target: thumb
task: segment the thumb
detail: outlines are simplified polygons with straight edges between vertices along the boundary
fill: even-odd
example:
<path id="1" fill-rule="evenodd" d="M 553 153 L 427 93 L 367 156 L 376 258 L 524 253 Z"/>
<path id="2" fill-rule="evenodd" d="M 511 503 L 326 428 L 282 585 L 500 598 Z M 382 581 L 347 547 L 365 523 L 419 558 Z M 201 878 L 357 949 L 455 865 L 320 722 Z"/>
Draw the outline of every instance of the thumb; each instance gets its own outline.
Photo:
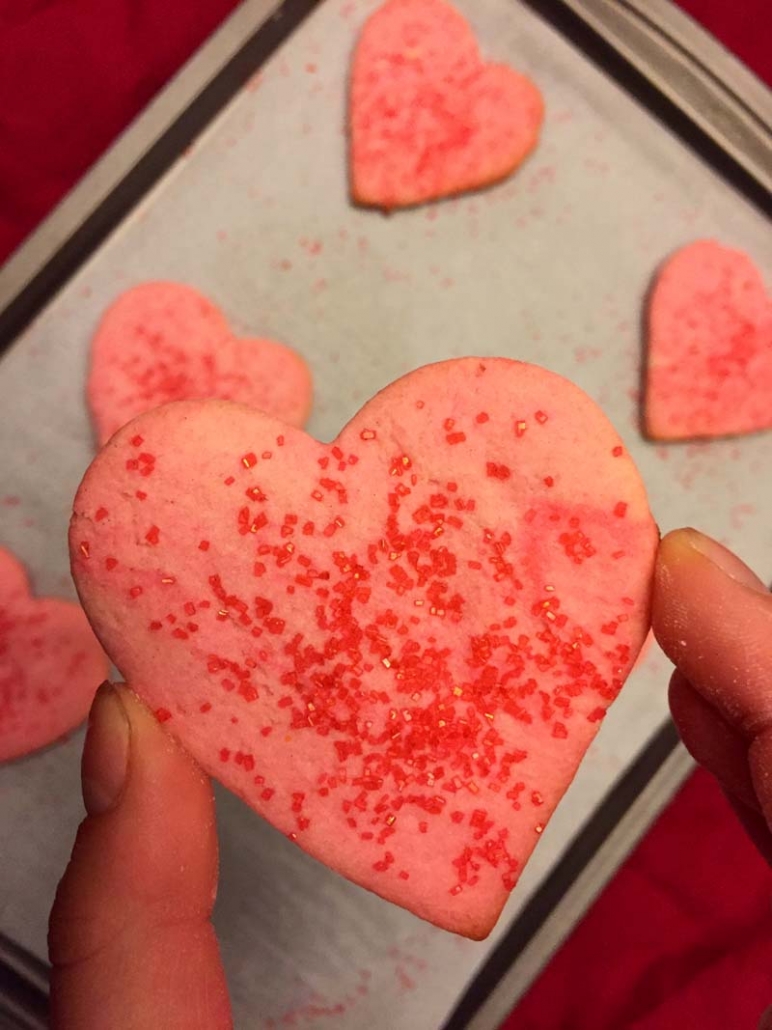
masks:
<path id="1" fill-rule="evenodd" d="M 224 1028 L 232 1026 L 226 985 L 210 916 L 215 898 L 218 856 L 212 793 L 209 781 L 127 688 L 102 685 L 92 706 L 82 763 L 83 793 L 87 814 L 78 831 L 70 863 L 59 886 L 50 919 L 49 949 L 52 966 L 51 997 L 52 1028 L 64 1030 L 109 1027 L 113 1030 L 142 1030 L 155 1027 Z"/>
<path id="2" fill-rule="evenodd" d="M 660 546 L 655 579 L 653 622 L 657 639 L 678 670 L 671 685 L 671 708 L 686 744 L 730 789 L 736 784 L 739 797 L 747 793 L 742 782 L 751 787 L 768 823 L 772 824 L 772 594 L 745 564 L 715 541 L 693 530 L 680 530 L 666 535 Z"/>

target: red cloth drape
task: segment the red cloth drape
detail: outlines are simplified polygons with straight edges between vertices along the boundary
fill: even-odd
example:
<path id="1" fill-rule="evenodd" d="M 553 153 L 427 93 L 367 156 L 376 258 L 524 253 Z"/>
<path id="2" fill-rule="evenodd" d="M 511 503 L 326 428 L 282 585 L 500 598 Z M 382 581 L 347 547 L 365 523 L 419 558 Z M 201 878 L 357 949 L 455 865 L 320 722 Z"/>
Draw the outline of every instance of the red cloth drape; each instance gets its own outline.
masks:
<path id="1" fill-rule="evenodd" d="M 237 0 L 59 0 L 0 0 L 0 261 L 15 248 L 82 175 L 228 13 L 237 6 Z"/>
<path id="2" fill-rule="evenodd" d="M 692 776 L 500 1030 L 755 1030 L 760 1014 L 772 999 L 772 877 L 712 778 L 703 770 Z"/>
<path id="3" fill-rule="evenodd" d="M 772 82 L 772 13 L 768 0 L 678 0 L 678 5 L 692 17 L 707 28 L 730 50 L 743 60 L 760 78 L 768 83 Z"/>

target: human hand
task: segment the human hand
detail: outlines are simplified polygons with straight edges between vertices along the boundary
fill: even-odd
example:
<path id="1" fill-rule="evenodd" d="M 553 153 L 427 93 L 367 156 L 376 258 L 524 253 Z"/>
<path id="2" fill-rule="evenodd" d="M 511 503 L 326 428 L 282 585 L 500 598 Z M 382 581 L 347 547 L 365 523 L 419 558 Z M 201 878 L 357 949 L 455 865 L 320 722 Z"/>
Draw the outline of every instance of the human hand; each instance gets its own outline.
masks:
<path id="1" fill-rule="evenodd" d="M 676 667 L 670 682 L 670 708 L 680 736 L 695 760 L 716 776 L 751 838 L 768 861 L 772 862 L 772 595 L 763 582 L 738 558 L 710 538 L 687 528 L 666 535 L 661 543 L 656 567 L 652 623 L 657 640 Z"/>
<path id="2" fill-rule="evenodd" d="M 82 762 L 83 792 L 87 815 L 80 826 L 70 862 L 60 884 L 50 919 L 49 948 L 51 963 L 51 1026 L 56 1030 L 142 1030 L 159 1027 L 213 1030 L 232 1026 L 227 987 L 210 918 L 216 891 L 218 852 L 211 785 L 203 773 L 126 687 L 102 685 L 92 707 Z"/>

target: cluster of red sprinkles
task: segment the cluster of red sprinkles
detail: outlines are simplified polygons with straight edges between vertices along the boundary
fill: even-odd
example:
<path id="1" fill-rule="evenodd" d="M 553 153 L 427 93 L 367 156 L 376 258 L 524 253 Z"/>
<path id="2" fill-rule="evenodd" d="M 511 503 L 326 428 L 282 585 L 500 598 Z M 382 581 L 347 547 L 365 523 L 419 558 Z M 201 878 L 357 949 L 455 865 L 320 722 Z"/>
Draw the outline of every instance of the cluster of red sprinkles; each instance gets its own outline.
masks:
<path id="1" fill-rule="evenodd" d="M 251 706 L 266 693 L 273 696 L 252 752 L 222 745 L 218 759 L 239 769 L 268 806 L 277 792 L 260 766 L 260 745 L 275 731 L 312 733 L 329 742 L 329 764 L 312 786 L 286 797 L 294 840 L 310 826 L 309 795 L 336 807 L 347 831 L 373 846 L 373 871 L 408 881 L 412 834 L 431 834 L 433 826 L 454 827 L 451 896 L 472 888 L 493 871 L 509 891 L 519 872 L 507 828 L 498 825 L 485 799 L 533 814 L 532 832 L 541 833 L 542 792 L 528 774 L 528 746 L 513 747 L 512 723 L 521 726 L 524 746 L 531 726 L 543 724 L 551 740 L 569 739 L 578 698 L 592 694 L 598 701 L 583 718 L 597 723 L 621 687 L 631 658 L 628 644 L 614 639 L 629 614 L 622 610 L 594 633 L 565 611 L 554 585 L 534 585 L 518 567 L 516 539 L 523 531 L 542 539 L 545 550 L 567 556 L 567 567 L 592 560 L 603 543 L 579 515 L 551 503 L 552 476 L 545 476 L 542 506 L 516 514 L 509 530 L 481 525 L 477 501 L 460 482 L 422 479 L 410 454 L 394 452 L 383 466 L 383 520 L 378 537 L 351 545 L 346 478 L 360 458 L 334 445 L 324 454 L 302 509 L 270 517 L 259 470 L 273 452 L 245 450 L 234 458 L 234 472 L 223 479 L 232 538 L 242 549 L 252 585 L 236 587 L 217 571 L 209 571 L 196 596 L 154 613 L 147 632 L 167 634 L 199 654 L 215 693 L 195 706 L 204 719 L 216 707 L 218 694 Z M 465 425 L 450 416 L 440 424 L 446 445 L 454 447 L 492 421 L 483 410 Z M 132 438 L 126 472 L 149 478 L 156 464 L 139 435 Z M 202 621 L 223 626 L 223 651 L 213 654 L 194 645 Z M 511 468 L 493 457 L 483 467 L 492 489 L 514 491 Z M 497 618 L 484 625 L 466 595 L 471 583 L 484 598 L 499 597 Z M 515 439 L 548 423 L 548 415 L 541 410 L 508 423 Z M 310 603 L 316 632 L 300 633 L 293 627 L 293 611 Z M 142 541 L 163 559 L 164 528 L 148 523 Z M 217 541 L 197 537 L 192 544 L 216 570 Z M 324 561 L 305 552 L 305 540 L 327 538 Z M 364 446 L 379 440 L 376 428 L 363 428 L 358 437 Z M 147 585 L 129 584 L 129 597 L 139 599 Z M 623 520 L 628 506 L 620 500 L 612 513 Z M 158 708 L 159 722 L 173 718 L 170 710 Z M 159 583 L 174 587 L 175 577 L 163 574 Z M 466 623 L 475 628 L 464 638 L 457 627 Z M 109 513 L 100 507 L 93 518 L 100 523 Z M 110 572 L 118 563 L 108 556 L 104 567 Z M 508 726 L 506 740 L 496 722 Z M 80 549 L 89 558 L 88 540 Z"/>
<path id="2" fill-rule="evenodd" d="M 136 473 L 145 478 L 151 476 L 155 470 L 155 465 L 156 459 L 153 454 L 145 451 L 140 451 L 136 456 L 133 455 L 126 460 L 125 465 L 127 471 Z M 141 448 L 144 442 L 143 438 L 139 435 L 135 435 L 131 440 L 131 444 L 133 448 L 137 449 Z"/>

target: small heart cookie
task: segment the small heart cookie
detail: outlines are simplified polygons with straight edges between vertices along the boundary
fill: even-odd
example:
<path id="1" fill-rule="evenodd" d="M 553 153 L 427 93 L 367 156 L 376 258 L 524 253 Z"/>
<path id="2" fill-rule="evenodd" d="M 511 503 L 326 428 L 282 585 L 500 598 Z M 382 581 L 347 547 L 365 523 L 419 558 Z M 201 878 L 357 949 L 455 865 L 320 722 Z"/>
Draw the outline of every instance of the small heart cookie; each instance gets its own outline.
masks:
<path id="1" fill-rule="evenodd" d="M 587 395 L 555 374 L 511 360 L 469 358 L 427 366 L 395 382 L 366 404 L 332 444 L 323 444 L 254 410 L 220 402 L 186 402 L 148 412 L 118 433 L 90 466 L 75 500 L 70 539 L 74 579 L 95 631 L 127 680 L 204 767 L 304 849 L 343 875 L 439 925 L 474 938 L 486 936 L 633 663 L 649 628 L 649 594 L 658 535 L 639 476 L 612 426 Z"/>
<path id="2" fill-rule="evenodd" d="M 389 0 L 367 20 L 355 51 L 350 89 L 351 185 L 354 201 L 388 210 L 483 187 L 507 177 L 535 147 L 543 118 L 543 99 L 533 82 L 504 65 L 483 63 L 473 32 L 462 15 L 444 0 Z"/>
<path id="3" fill-rule="evenodd" d="M 173 400 L 213 398 L 234 400 L 265 411 L 293 425 L 303 426 L 310 412 L 312 390 L 310 372 L 300 356 L 284 345 L 265 339 L 243 339 L 234 337 L 222 312 L 199 292 L 186 285 L 169 282 L 148 282 L 126 291 L 108 308 L 93 339 L 88 398 L 101 445 L 118 429 L 140 413 Z"/>
<path id="4" fill-rule="evenodd" d="M 8 551 L 0 548 L 0 762 L 19 757 L 52 743 L 79 725 L 85 718 L 96 690 L 108 674 L 108 664 L 80 606 L 54 598 L 33 599 L 24 568 Z"/>
<path id="5" fill-rule="evenodd" d="M 747 254 L 705 239 L 691 244 L 672 254 L 659 271 L 650 300 L 648 323 L 648 362 L 644 417 L 646 435 L 661 440 L 724 436 L 746 433 L 772 427 L 772 304 L 759 271 Z"/>

